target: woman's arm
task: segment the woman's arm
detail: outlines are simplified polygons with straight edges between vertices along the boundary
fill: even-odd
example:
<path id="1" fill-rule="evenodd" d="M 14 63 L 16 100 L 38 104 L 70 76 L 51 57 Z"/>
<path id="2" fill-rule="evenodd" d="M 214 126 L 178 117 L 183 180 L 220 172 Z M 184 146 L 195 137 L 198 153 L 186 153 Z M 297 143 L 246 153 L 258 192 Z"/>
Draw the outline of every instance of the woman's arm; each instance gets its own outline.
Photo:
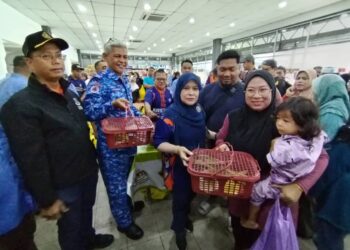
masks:
<path id="1" fill-rule="evenodd" d="M 229 119 L 227 114 L 226 116 L 223 125 L 219 131 L 216 135 L 216 146 L 219 146 L 224 143 L 229 131 Z"/>
<path id="2" fill-rule="evenodd" d="M 166 153 L 175 154 L 179 156 L 182 160 L 184 165 L 186 166 L 189 164 L 187 164 L 189 160 L 189 155 L 190 157 L 193 153 L 190 151 L 185 147 L 172 144 L 168 142 L 164 142 L 160 144 L 157 149 L 162 152 Z"/>

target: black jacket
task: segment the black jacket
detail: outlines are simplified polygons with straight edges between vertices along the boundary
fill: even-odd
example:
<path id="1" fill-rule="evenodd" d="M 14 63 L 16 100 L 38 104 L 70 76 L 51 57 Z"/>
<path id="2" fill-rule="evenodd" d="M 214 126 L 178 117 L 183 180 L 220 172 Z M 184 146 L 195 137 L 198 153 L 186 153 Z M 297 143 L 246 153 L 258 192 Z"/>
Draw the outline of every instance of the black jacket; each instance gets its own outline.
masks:
<path id="1" fill-rule="evenodd" d="M 33 75 L 29 78 L 28 86 L 11 97 L 7 103 L 2 107 L 0 115 L 1 122 L 8 137 L 11 150 L 23 176 L 26 186 L 32 194 L 40 207 L 49 207 L 57 198 L 56 190 L 74 185 L 97 172 L 96 152 L 89 138 L 89 131 L 86 119 L 82 110 L 81 104 L 77 96 L 71 92 L 68 88 L 69 83 L 63 79 L 59 81 L 64 92 L 63 96 L 54 92 L 41 83 Z"/>

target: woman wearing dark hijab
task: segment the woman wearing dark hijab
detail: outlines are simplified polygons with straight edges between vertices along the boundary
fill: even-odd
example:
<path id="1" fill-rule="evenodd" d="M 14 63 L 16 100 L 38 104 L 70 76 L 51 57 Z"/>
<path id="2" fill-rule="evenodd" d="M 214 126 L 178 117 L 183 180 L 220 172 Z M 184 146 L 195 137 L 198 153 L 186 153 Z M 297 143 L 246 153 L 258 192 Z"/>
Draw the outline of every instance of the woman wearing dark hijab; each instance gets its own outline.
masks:
<path id="1" fill-rule="evenodd" d="M 173 202 L 172 207 L 173 215 L 173 219 L 171 227 L 174 231 L 176 236 L 176 244 L 180 250 L 185 250 L 187 246 L 186 237 L 186 229 L 193 231 L 193 226 L 188 216 L 190 211 L 190 205 L 194 195 L 191 186 L 191 179 L 186 169 L 188 158 L 191 154 L 193 149 L 204 146 L 206 132 L 205 127 L 205 114 L 198 103 L 199 91 L 201 87 L 200 80 L 194 73 L 185 73 L 179 78 L 174 96 L 174 102 L 165 112 L 164 119 L 157 120 L 154 138 L 154 145 L 162 152 L 172 155 L 170 162 L 172 170 L 170 172 L 173 178 L 172 193 Z"/>
<path id="2" fill-rule="evenodd" d="M 264 179 L 269 175 L 271 168 L 267 161 L 266 156 L 269 152 L 274 139 L 279 136 L 275 124 L 273 117 L 275 110 L 275 101 L 276 91 L 275 82 L 272 76 L 267 72 L 259 70 L 250 73 L 247 77 L 247 81 L 245 87 L 245 106 L 239 110 L 229 113 L 225 119 L 224 124 L 217 136 L 217 140 L 216 144 L 220 150 L 228 150 L 227 146 L 222 142 L 227 141 L 232 145 L 234 150 L 246 152 L 252 155 L 258 162 L 261 168 L 261 178 Z M 258 225 L 262 227 L 257 230 L 244 228 L 240 225 L 240 217 L 247 216 L 249 204 L 249 199 L 239 199 L 229 198 L 229 210 L 232 220 L 233 233 L 235 240 L 235 250 L 245 249 L 250 248 L 255 241 L 260 236 L 260 231 L 263 227 L 269 210 L 274 200 L 269 200 L 262 205 L 258 220 Z M 318 160 L 314 169 L 311 173 L 291 184 L 277 186 L 280 191 L 281 200 L 290 206 L 292 211 L 294 221 L 296 221 L 298 208 L 298 201 L 302 193 L 308 191 L 323 173 L 328 163 L 328 156 L 324 151 Z"/>

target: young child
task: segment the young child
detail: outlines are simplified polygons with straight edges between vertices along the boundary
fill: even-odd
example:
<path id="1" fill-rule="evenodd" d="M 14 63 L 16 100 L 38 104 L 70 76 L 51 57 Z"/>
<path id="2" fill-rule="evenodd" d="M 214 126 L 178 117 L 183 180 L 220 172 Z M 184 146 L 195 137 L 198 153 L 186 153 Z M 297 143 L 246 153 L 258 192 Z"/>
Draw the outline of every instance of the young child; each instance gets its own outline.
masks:
<path id="1" fill-rule="evenodd" d="M 325 137 L 325 133 L 321 131 L 318 121 L 318 109 L 312 101 L 303 97 L 293 97 L 276 108 L 276 126 L 278 131 L 281 136 L 273 141 L 270 153 L 266 156 L 271 168 L 270 176 L 254 185 L 251 197 L 251 201 L 248 218 L 241 218 L 241 225 L 246 228 L 257 229 L 258 225 L 256 221 L 262 203 L 267 199 L 274 199 L 278 197 L 279 191 L 272 185 L 287 184 L 292 183 L 297 179 L 309 173 L 313 170 L 316 161 L 319 157 L 323 147 Z"/>
<path id="2" fill-rule="evenodd" d="M 173 218 L 171 229 L 175 231 L 176 238 L 176 242 L 178 249 L 182 250 L 186 249 L 187 244 L 186 239 L 186 229 L 192 231 L 194 227 L 188 216 L 190 211 L 190 205 L 194 195 L 191 184 L 191 178 L 187 171 L 186 166 L 193 149 L 200 147 L 204 147 L 206 133 L 205 124 L 205 114 L 198 103 L 199 91 L 201 87 L 199 78 L 194 73 L 185 73 L 179 78 L 174 95 L 174 103 L 165 111 L 164 118 L 157 121 L 155 130 L 154 141 L 154 145 L 160 151 L 174 156 L 170 162 L 172 170 L 168 172 L 172 174 L 173 182 L 172 188 L 173 202 L 172 206 Z"/>

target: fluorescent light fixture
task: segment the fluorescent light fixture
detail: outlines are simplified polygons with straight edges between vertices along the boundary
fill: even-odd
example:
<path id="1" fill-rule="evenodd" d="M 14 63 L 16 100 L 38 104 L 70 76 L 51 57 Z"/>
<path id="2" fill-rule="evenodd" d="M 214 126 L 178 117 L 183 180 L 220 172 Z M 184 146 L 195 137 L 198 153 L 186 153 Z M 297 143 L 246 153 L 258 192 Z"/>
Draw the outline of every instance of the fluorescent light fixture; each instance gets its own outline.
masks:
<path id="1" fill-rule="evenodd" d="M 193 43 L 193 42 L 192 38 L 190 41 L 189 39 L 189 43 Z"/>
<path id="2" fill-rule="evenodd" d="M 94 41 L 97 43 L 95 44 L 100 44 L 102 42 L 98 40 Z"/>
<path id="3" fill-rule="evenodd" d="M 155 43 L 153 43 L 153 47 L 156 47 L 158 45 Z"/>
<path id="4" fill-rule="evenodd" d="M 79 3 L 78 2 L 77 6 L 80 12 L 85 13 L 87 10 L 87 8 L 83 5 Z"/>
<path id="5" fill-rule="evenodd" d="M 97 34 L 96 33 L 92 33 L 92 36 L 96 38 L 97 36 Z"/>
<path id="6" fill-rule="evenodd" d="M 132 30 L 136 32 L 138 30 L 137 26 L 132 26 Z"/>
<path id="7" fill-rule="evenodd" d="M 148 51 L 144 50 L 144 54 L 145 53 Z"/>
<path id="8" fill-rule="evenodd" d="M 210 36 L 210 32 L 206 32 L 205 36 L 206 34 L 206 36 Z"/>
<path id="9" fill-rule="evenodd" d="M 287 31 L 286 29 L 283 29 L 281 30 L 283 33 Z"/>
<path id="10" fill-rule="evenodd" d="M 132 40 L 134 40 L 134 37 L 131 35 L 129 35 L 129 39 Z"/>
<path id="11" fill-rule="evenodd" d="M 176 46 L 179 48 L 181 48 L 183 46 L 180 44 Z"/>
<path id="12" fill-rule="evenodd" d="M 194 24 L 195 22 L 195 20 L 192 16 L 189 20 L 190 25 L 191 24 Z"/>
<path id="13" fill-rule="evenodd" d="M 171 48 L 169 48 L 169 51 L 173 51 L 173 49 Z"/>
<path id="14" fill-rule="evenodd" d="M 232 21 L 229 25 L 230 27 L 234 27 L 235 25 L 234 21 L 233 23 Z"/>
<path id="15" fill-rule="evenodd" d="M 162 37 L 161 40 L 163 43 L 165 40 L 165 38 Z"/>
<path id="16" fill-rule="evenodd" d="M 88 21 L 86 22 L 87 26 L 87 27 L 92 28 L 93 26 L 94 25 L 90 22 Z"/>
<path id="17" fill-rule="evenodd" d="M 146 49 L 149 51 L 152 49 L 149 47 Z"/>
<path id="18" fill-rule="evenodd" d="M 151 7 L 149 3 L 145 3 L 144 6 L 144 10 L 147 12 L 151 10 Z"/>
<path id="19" fill-rule="evenodd" d="M 281 9 L 286 7 L 287 5 L 287 1 L 281 1 L 278 5 L 279 8 Z"/>

